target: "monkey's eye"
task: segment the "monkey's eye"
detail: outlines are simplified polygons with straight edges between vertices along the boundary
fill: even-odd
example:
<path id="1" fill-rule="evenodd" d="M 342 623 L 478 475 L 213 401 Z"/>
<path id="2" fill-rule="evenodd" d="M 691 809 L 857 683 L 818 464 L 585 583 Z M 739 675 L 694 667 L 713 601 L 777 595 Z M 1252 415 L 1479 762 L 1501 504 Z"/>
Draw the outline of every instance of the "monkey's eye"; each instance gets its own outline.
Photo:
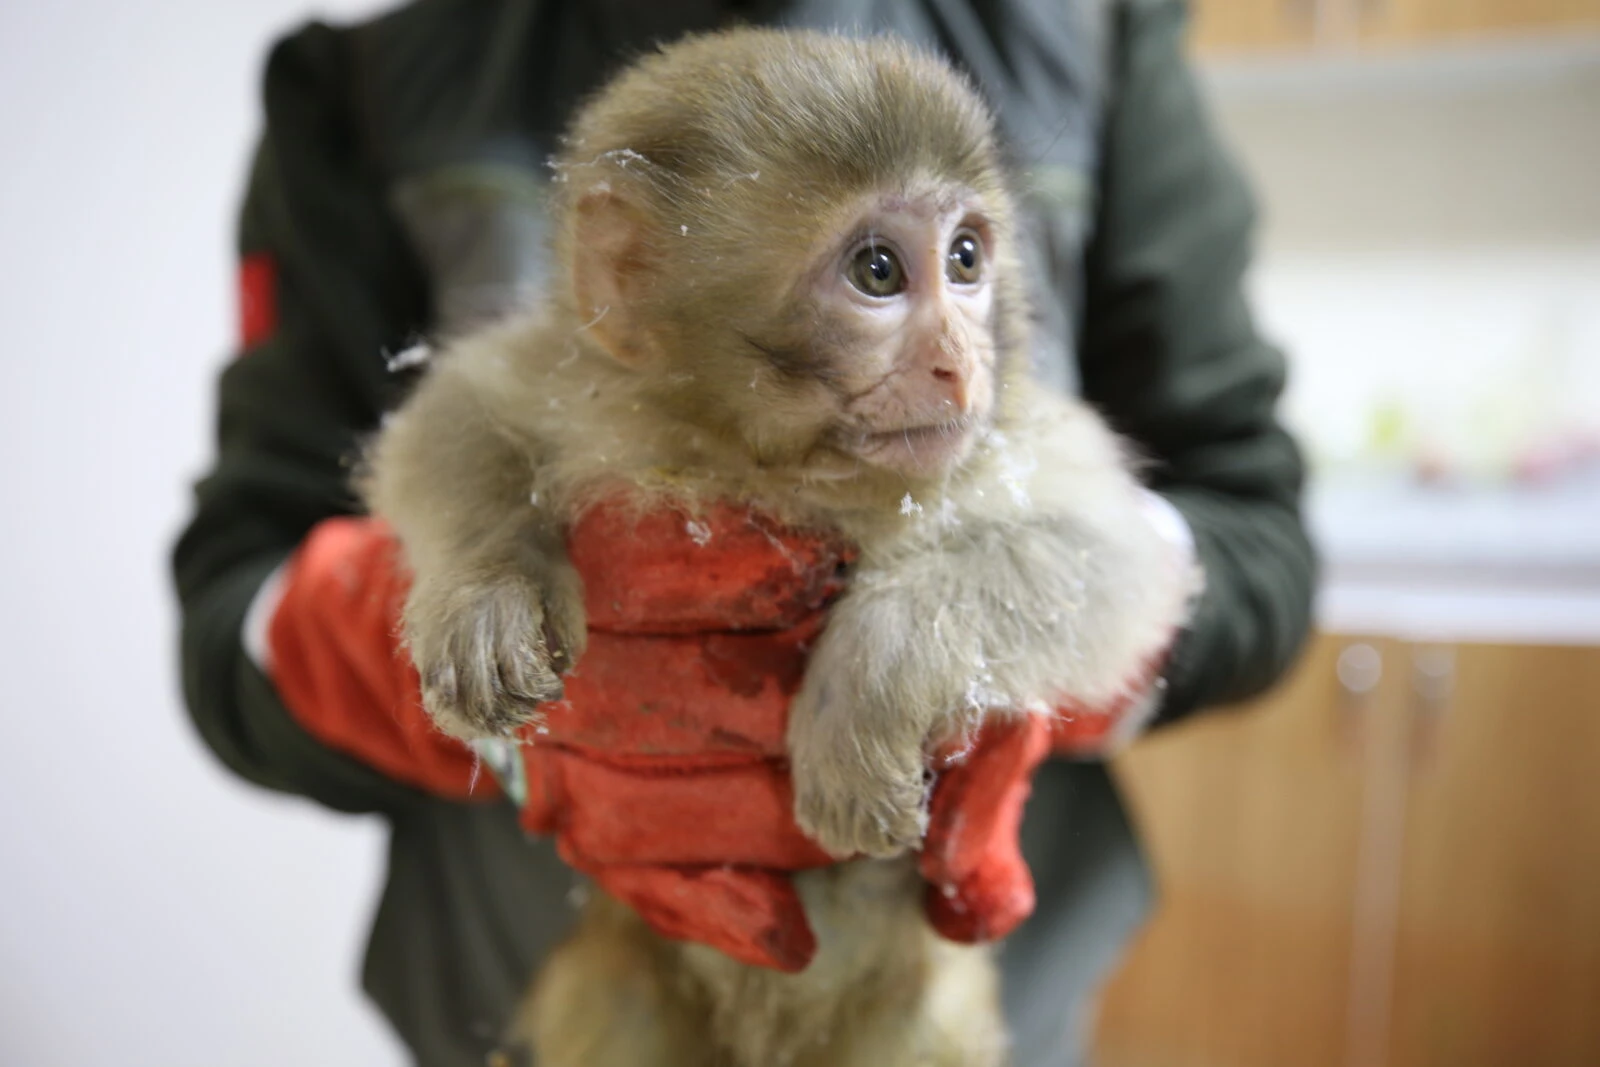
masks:
<path id="1" fill-rule="evenodd" d="M 947 277 L 951 282 L 961 284 L 970 284 L 979 280 L 982 264 L 982 247 L 977 235 L 969 230 L 962 230 L 955 235 L 947 255 Z"/>
<path id="2" fill-rule="evenodd" d="M 868 244 L 855 254 L 847 270 L 847 276 L 852 285 L 866 295 L 883 298 L 897 294 L 905 288 L 905 279 L 902 265 L 894 252 L 882 245 Z"/>

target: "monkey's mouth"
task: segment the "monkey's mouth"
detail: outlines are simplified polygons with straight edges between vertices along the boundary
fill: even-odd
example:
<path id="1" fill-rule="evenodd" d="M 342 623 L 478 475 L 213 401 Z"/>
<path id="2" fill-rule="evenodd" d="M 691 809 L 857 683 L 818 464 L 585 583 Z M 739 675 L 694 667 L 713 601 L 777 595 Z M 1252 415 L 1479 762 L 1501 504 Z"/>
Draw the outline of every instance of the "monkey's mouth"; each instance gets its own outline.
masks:
<path id="1" fill-rule="evenodd" d="M 898 429 L 865 434 L 860 439 L 855 451 L 860 458 L 877 466 L 912 472 L 926 472 L 943 468 L 959 461 L 970 451 L 976 421 L 970 417 L 904 427 Z"/>

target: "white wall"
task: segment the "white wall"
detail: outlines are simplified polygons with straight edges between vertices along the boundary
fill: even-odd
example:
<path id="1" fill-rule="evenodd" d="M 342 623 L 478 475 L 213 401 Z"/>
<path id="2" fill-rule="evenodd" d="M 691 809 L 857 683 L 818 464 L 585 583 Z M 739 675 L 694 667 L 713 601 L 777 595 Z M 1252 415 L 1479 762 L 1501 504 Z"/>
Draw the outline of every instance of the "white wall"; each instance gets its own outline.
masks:
<path id="1" fill-rule="evenodd" d="M 1295 360 L 1285 411 L 1326 468 L 1370 460 L 1372 426 L 1381 413 L 1404 418 L 1399 448 L 1440 452 L 1474 475 L 1494 478 L 1515 450 L 1567 429 L 1600 427 L 1600 37 L 1317 61 L 1236 63 L 1211 70 L 1208 79 L 1220 125 L 1252 176 L 1262 203 L 1261 253 L 1252 281 L 1259 317 Z"/>
<path id="2" fill-rule="evenodd" d="M 1324 557 L 1316 619 L 1326 629 L 1432 639 L 1600 643 L 1600 216 L 1600 36 L 1316 60 L 1235 62 L 1207 71 L 1220 124 L 1253 178 L 1263 206 L 1262 248 L 1251 280 L 1257 317 L 1290 354 L 1291 372 L 1284 413 L 1315 461 L 1307 519 Z M 1423 469 L 1450 475 L 1421 485 L 1414 475 Z M 1587 451 L 1588 464 L 1554 462 Z"/>
<path id="3" fill-rule="evenodd" d="M 213 377 L 232 331 L 231 227 L 245 157 L 258 117 L 256 86 L 266 42 L 310 7 L 301 0 L 77 0 L 65 3 L 0 3 L 0 318 L 8 334 L 0 374 L 0 648 L 4 745 L 0 747 L 0 1065 L 7 1067 L 174 1067 L 400 1063 L 384 1025 L 356 993 L 356 964 L 381 862 L 379 828 L 247 789 L 226 776 L 198 745 L 179 709 L 174 670 L 174 618 L 164 556 L 187 505 L 187 484 L 207 455 Z M 371 4 L 332 0 L 322 10 L 339 15 Z"/>

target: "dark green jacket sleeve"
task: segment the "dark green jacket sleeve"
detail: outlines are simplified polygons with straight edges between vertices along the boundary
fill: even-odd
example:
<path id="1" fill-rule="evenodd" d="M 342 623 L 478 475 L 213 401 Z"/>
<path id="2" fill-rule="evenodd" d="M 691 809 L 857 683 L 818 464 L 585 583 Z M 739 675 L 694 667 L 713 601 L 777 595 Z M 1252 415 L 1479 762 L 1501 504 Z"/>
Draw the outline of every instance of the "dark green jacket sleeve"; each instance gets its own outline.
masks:
<path id="1" fill-rule="evenodd" d="M 1210 126 L 1184 55 L 1185 4 L 1135 0 L 1121 8 L 1114 43 L 1096 230 L 1087 253 L 1085 303 L 1080 353 L 1084 396 L 1153 460 L 1152 484 L 1178 508 L 1190 525 L 1208 584 L 1193 622 L 1173 652 L 1161 721 L 1172 721 L 1195 709 L 1257 695 L 1282 675 L 1302 647 L 1309 625 L 1315 562 L 1299 510 L 1304 473 L 1302 455 L 1275 415 L 1285 376 L 1284 357 L 1255 331 L 1242 290 L 1255 219 L 1251 193 Z"/>
<path id="2" fill-rule="evenodd" d="M 197 485 L 195 510 L 175 549 L 173 563 L 182 613 L 181 656 L 186 705 L 205 742 L 233 771 L 262 786 L 308 796 L 340 810 L 376 810 L 407 802 L 408 791 L 319 744 L 296 725 L 242 647 L 241 622 L 262 581 L 321 519 L 352 510 L 348 462 L 360 436 L 375 425 L 392 383 L 383 359 L 425 318 L 426 285 L 364 159 L 349 102 L 349 38 L 315 25 L 279 43 L 268 60 L 265 76 L 265 131 L 253 167 L 240 228 L 240 253 L 268 255 L 276 266 L 277 326 L 267 339 L 238 354 L 221 374 L 215 464 Z"/>

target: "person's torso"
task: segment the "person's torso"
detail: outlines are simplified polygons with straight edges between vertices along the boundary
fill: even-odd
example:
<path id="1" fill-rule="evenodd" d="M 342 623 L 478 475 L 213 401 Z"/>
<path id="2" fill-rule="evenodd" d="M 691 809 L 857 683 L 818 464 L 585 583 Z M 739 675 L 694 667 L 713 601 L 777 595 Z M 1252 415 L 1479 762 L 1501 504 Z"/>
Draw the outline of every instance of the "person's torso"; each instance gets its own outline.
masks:
<path id="1" fill-rule="evenodd" d="M 1024 216 L 1024 265 L 1030 285 L 1036 375 L 1057 389 L 1076 390 L 1074 343 L 1082 296 L 1082 258 L 1090 227 L 1104 101 L 1112 0 L 1022 0 L 970 3 L 941 0 L 755 0 L 661 4 L 648 0 L 587 0 L 582 4 L 529 0 L 425 0 L 355 29 L 358 110 L 368 151 L 388 186 L 391 201 L 430 277 L 438 330 L 450 332 L 504 309 L 541 285 L 547 267 L 543 200 L 551 174 L 547 165 L 572 109 L 630 56 L 659 41 L 740 21 L 856 33 L 892 33 L 943 52 L 971 75 L 996 112 L 1017 175 Z"/>

